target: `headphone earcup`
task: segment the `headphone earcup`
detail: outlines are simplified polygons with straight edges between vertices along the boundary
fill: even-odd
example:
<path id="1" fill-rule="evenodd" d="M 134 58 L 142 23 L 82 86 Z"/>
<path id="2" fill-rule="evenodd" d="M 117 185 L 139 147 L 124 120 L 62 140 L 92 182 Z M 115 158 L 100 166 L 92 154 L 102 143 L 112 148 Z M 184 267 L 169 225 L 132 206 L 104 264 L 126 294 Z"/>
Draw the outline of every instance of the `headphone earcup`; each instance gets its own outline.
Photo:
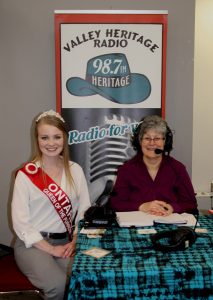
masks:
<path id="1" fill-rule="evenodd" d="M 173 135 L 172 131 L 167 124 L 167 130 L 165 140 L 164 151 L 170 153 L 173 148 Z"/>
<path id="2" fill-rule="evenodd" d="M 181 226 L 172 237 L 172 241 L 173 241 L 175 245 L 175 243 L 179 243 L 182 244 L 182 242 L 185 250 L 186 246 L 185 248 L 185 242 L 188 241 L 189 245 L 187 246 L 191 246 L 195 241 L 197 236 L 194 230 L 195 229 L 189 228 L 191 227 Z"/>
<path id="3" fill-rule="evenodd" d="M 175 230 L 167 231 L 163 231 L 156 234 L 152 236 L 151 237 L 154 249 L 166 252 L 171 251 L 184 250 L 193 244 L 196 240 L 197 236 L 195 232 L 192 228 L 182 226 Z M 161 241 L 165 240 L 168 242 L 166 244 L 161 242 Z"/>
<path id="4" fill-rule="evenodd" d="M 131 143 L 133 147 L 133 148 L 135 151 L 139 151 L 140 153 L 141 149 L 141 146 L 139 140 L 138 141 L 139 134 L 143 120 L 145 118 L 143 118 L 136 127 L 133 132 L 132 138 L 131 139 Z"/>

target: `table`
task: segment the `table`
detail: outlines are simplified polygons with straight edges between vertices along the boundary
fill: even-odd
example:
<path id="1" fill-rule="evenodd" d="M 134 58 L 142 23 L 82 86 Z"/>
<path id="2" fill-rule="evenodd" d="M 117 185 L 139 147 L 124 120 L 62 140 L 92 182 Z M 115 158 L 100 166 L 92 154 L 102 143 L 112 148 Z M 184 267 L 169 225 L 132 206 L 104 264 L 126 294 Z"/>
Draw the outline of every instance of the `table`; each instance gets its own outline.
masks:
<path id="1" fill-rule="evenodd" d="M 114 227 L 107 230 L 102 238 L 91 239 L 80 233 L 78 234 L 77 249 L 69 285 L 68 296 L 68 300 L 79 299 L 85 300 L 94 299 L 121 299 L 125 300 L 132 299 L 162 300 L 207 299 L 213 299 L 213 215 L 200 216 L 199 222 L 201 228 L 208 228 L 208 233 L 201 235 L 191 247 L 183 251 L 169 252 L 165 253 L 153 250 L 150 235 L 139 235 L 136 228 L 122 228 Z M 80 252 L 94 246 L 103 248 L 112 251 L 107 256 L 97 259 Z M 177 228 L 173 225 L 166 225 L 158 224 L 155 228 L 157 231 Z M 80 228 L 84 225 L 81 221 Z"/>

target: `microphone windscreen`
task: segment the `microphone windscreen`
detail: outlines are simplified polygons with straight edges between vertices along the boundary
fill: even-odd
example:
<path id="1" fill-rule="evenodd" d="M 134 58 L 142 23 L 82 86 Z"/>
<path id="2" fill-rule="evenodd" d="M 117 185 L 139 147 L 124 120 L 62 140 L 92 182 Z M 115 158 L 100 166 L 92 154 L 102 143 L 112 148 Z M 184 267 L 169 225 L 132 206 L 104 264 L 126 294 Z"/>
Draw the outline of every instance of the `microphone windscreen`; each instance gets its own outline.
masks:
<path id="1" fill-rule="evenodd" d="M 157 149 L 154 150 L 155 154 L 160 154 L 164 152 L 164 150 L 162 149 L 155 148 Z"/>

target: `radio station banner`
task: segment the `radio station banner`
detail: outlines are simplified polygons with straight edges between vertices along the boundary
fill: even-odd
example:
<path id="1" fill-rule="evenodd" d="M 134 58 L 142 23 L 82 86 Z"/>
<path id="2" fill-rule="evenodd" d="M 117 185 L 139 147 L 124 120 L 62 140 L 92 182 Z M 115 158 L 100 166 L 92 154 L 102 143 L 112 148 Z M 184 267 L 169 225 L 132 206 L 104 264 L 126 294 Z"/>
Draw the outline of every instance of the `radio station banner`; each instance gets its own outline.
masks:
<path id="1" fill-rule="evenodd" d="M 86 175 L 92 203 L 94 202 L 103 190 L 108 180 L 114 180 L 118 166 L 136 154 L 131 145 L 131 136 L 134 129 L 142 117 L 153 114 L 165 116 L 166 61 L 167 27 L 167 11 L 55 11 L 55 38 L 56 60 L 56 81 L 57 111 L 61 113 L 68 126 L 70 154 L 71 160 L 75 161 L 81 165 Z"/>

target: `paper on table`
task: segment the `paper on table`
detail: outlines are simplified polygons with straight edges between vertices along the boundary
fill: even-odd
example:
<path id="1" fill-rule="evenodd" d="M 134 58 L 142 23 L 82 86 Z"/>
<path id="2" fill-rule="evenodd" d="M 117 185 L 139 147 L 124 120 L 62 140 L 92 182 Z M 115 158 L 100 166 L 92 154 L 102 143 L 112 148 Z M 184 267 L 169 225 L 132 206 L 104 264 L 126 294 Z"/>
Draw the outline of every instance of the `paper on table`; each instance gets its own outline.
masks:
<path id="1" fill-rule="evenodd" d="M 96 235 L 104 234 L 106 231 L 106 229 L 98 228 L 89 228 L 91 229 L 87 228 L 82 228 L 80 232 L 80 233 L 85 234 L 98 234 Z"/>
<path id="2" fill-rule="evenodd" d="M 184 224 L 188 226 L 195 226 L 196 222 L 196 218 L 191 214 L 185 213 L 180 214 L 176 213 L 174 213 L 168 216 L 162 217 L 156 216 L 139 211 L 130 211 L 128 212 L 116 212 L 118 224 L 122 227 L 128 227 L 133 226 L 138 227 L 149 226 L 153 226 L 155 221 L 155 223 L 171 224 L 182 225 Z"/>
<path id="3" fill-rule="evenodd" d="M 137 226 L 135 227 L 146 226 L 153 226 L 154 223 L 153 222 L 154 219 L 152 215 L 139 211 L 130 211 L 128 212 L 116 212 L 118 224 L 122 227 Z"/>
<path id="4" fill-rule="evenodd" d="M 186 213 L 182 213 L 181 215 L 186 221 L 187 219 L 187 226 L 195 226 L 195 223 L 196 225 L 196 226 L 200 226 L 199 221 L 198 223 L 197 220 L 194 216 L 193 214 Z M 197 222 L 197 224 L 196 223 Z"/>
<path id="5" fill-rule="evenodd" d="M 156 216 L 154 220 L 155 223 L 170 224 L 187 224 L 187 220 L 185 216 L 185 219 L 184 216 L 182 214 L 174 213 L 168 216 Z"/>

